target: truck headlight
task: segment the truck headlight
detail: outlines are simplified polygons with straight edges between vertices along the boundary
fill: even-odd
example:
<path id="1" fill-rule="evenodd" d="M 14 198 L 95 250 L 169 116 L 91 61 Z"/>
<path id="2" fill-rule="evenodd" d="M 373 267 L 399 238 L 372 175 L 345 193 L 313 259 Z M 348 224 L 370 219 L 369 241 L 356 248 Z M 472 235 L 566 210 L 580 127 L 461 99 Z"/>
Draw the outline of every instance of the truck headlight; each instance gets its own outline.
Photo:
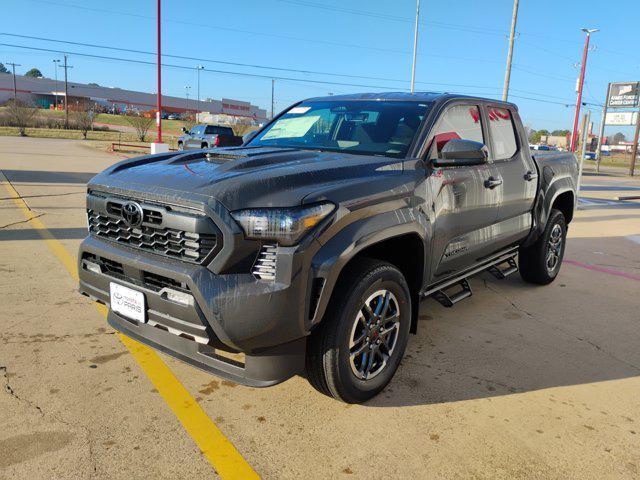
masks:
<path id="1" fill-rule="evenodd" d="M 247 238 L 254 239 L 267 239 L 277 241 L 280 245 L 287 246 L 294 245 L 301 239 L 303 235 L 318 224 L 334 210 L 335 206 L 331 203 L 322 203 L 314 205 L 286 208 L 266 208 L 239 210 L 231 213 L 232 217 L 241 225 Z"/>

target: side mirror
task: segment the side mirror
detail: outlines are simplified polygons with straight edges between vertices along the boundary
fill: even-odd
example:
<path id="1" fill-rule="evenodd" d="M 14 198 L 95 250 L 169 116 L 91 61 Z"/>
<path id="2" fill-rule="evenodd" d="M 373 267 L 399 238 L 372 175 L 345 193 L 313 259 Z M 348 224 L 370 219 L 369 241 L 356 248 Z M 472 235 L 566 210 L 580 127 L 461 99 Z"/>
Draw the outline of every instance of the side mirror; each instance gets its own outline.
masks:
<path id="1" fill-rule="evenodd" d="M 187 128 L 184 126 L 182 126 L 181 129 L 182 132 L 186 134 L 188 133 Z"/>
<path id="2" fill-rule="evenodd" d="M 249 142 L 257 135 L 258 131 L 259 130 L 255 130 L 245 134 L 242 137 L 243 144 L 247 144 Z"/>
<path id="3" fill-rule="evenodd" d="M 435 159 L 433 164 L 438 167 L 463 166 L 481 165 L 487 163 L 488 155 L 488 149 L 483 143 L 464 139 L 452 139 L 446 143 L 442 149 L 441 154 L 442 158 Z"/>

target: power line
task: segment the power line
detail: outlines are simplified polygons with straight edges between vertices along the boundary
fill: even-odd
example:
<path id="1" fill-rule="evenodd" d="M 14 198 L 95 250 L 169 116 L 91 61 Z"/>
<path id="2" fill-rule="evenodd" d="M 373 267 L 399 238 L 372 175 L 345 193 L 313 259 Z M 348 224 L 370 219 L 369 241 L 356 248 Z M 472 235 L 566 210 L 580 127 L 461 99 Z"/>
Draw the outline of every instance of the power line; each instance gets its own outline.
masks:
<path id="1" fill-rule="evenodd" d="M 227 61 L 196 57 L 183 56 L 179 55 L 163 54 L 166 57 L 195 61 L 254 68 L 305 74 L 332 76 L 339 77 L 372 80 L 381 80 L 387 82 L 398 82 L 407 83 L 408 81 L 404 79 L 397 79 L 385 77 L 345 74 L 329 72 L 306 70 L 283 67 L 273 67 L 262 65 Z M 0 32 L 1 35 L 34 40 L 109 50 L 155 56 L 155 52 L 80 42 L 25 35 Z M 471 88 L 489 90 L 498 90 L 497 87 L 463 84 L 416 81 L 416 83 L 441 87 Z M 564 100 L 564 98 L 525 90 L 511 88 L 513 91 L 552 98 Z M 521 70 L 534 75 L 539 75 L 547 77 L 546 75 L 524 69 Z M 569 79 L 563 79 L 555 77 L 562 80 L 573 81 Z M 519 68 L 515 63 L 513 68 Z"/>
<path id="2" fill-rule="evenodd" d="M 334 6 L 301 0 L 274 0 L 280 2 L 299 6 L 308 7 L 348 14 L 373 18 L 390 21 L 414 23 L 414 19 L 406 17 L 391 15 L 385 13 Z M 503 37 L 507 36 L 506 32 L 500 30 L 468 25 L 464 25 L 435 21 L 421 21 L 421 25 L 448 29 L 449 30 L 458 30 L 473 33 Z"/>
<path id="3" fill-rule="evenodd" d="M 284 80 L 294 80 L 300 82 L 333 85 L 353 86 L 358 87 L 368 88 L 389 89 L 389 86 L 371 85 L 338 82 L 284 77 L 243 72 L 221 70 L 215 69 L 204 69 L 203 72 L 243 76 L 268 79 L 274 78 Z M 147 65 L 155 65 L 155 62 L 102 55 L 91 54 L 67 51 L 67 53 L 75 56 L 93 58 L 104 60 L 120 61 L 124 62 Z M 60 53 L 58 50 L 4 43 L 0 43 L 0 46 L 4 46 L 45 52 Z M 162 63 L 162 66 L 179 69 L 188 70 L 192 71 L 194 67 L 181 65 Z"/>
<path id="4" fill-rule="evenodd" d="M 227 75 L 233 75 L 265 79 L 272 79 L 306 83 L 364 88 L 371 88 L 383 90 L 387 90 L 397 89 L 397 87 L 352 83 L 305 79 L 280 76 L 276 76 L 215 69 L 204 69 L 203 72 Z M 90 54 L 78 52 L 67 51 L 66 53 L 80 57 L 93 58 L 103 60 L 117 61 L 150 66 L 156 66 L 155 62 L 110 56 Z M 59 53 L 58 50 L 4 43 L 0 43 L 1 46 L 53 53 Z M 560 102 L 536 98 L 517 95 L 512 95 L 512 97 L 544 103 L 562 105 L 569 105 L 569 102 Z M 163 63 L 162 66 L 170 68 L 192 71 L 194 67 L 188 66 Z M 400 88 L 401 91 L 409 91 L 405 88 Z M 491 87 L 479 87 L 482 88 L 493 88 Z M 473 86 L 469 86 L 466 88 L 473 88 Z M 485 92 L 479 95 L 486 95 Z"/>
<path id="5" fill-rule="evenodd" d="M 312 39 L 279 34 L 240 29 L 218 25 L 210 24 L 205 24 L 193 22 L 171 19 L 167 20 L 163 20 L 163 23 L 171 23 L 193 27 L 199 27 L 219 31 L 224 31 L 277 38 L 289 41 L 300 41 L 319 44 L 359 49 L 398 54 L 410 54 L 410 51 L 405 51 L 354 44 L 317 39 Z M 28 0 L 32 2 L 62 7 L 65 7 L 99 13 L 105 13 L 144 19 L 146 20 L 155 21 L 155 17 L 139 14 L 84 6 L 80 5 L 68 4 L 45 0 Z"/>
<path id="6" fill-rule="evenodd" d="M 304 74 L 311 75 L 320 75 L 359 79 L 373 80 L 377 80 L 389 82 L 400 82 L 407 83 L 408 81 L 404 79 L 395 79 L 386 77 L 346 74 L 318 71 L 297 69 L 284 67 L 274 67 L 256 64 L 252 64 L 211 59 L 205 58 L 184 56 L 180 55 L 163 54 L 164 57 L 195 61 L 245 67 Z M 62 44 L 95 48 L 138 54 L 151 55 L 156 55 L 154 52 L 125 48 L 80 42 L 55 39 L 50 38 L 0 32 L 0 35 Z M 494 89 L 494 87 L 483 86 L 479 85 L 455 84 L 450 83 L 415 81 L 420 84 L 447 87 L 474 88 L 485 89 Z"/>

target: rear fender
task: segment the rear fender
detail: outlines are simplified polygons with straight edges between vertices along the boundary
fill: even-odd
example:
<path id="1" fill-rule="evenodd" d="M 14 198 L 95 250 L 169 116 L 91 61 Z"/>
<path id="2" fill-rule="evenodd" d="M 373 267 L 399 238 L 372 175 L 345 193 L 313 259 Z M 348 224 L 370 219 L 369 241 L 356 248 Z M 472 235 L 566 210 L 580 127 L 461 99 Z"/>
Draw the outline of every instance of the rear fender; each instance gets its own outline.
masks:
<path id="1" fill-rule="evenodd" d="M 570 192 L 573 198 L 573 207 L 575 210 L 575 192 L 576 186 L 573 178 L 570 174 L 562 175 L 556 174 L 553 168 L 549 166 L 543 166 L 540 178 L 540 185 L 534 206 L 533 213 L 533 224 L 532 229 L 529 235 L 521 245 L 525 247 L 534 243 L 540 236 L 544 230 L 552 208 L 557 198 L 563 193 Z"/>

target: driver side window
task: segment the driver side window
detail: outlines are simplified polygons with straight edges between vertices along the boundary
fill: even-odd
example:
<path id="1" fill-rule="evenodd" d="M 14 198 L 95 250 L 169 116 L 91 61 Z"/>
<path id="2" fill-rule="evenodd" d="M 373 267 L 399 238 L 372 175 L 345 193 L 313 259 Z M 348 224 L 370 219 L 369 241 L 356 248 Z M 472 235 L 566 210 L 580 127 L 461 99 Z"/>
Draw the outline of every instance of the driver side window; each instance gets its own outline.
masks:
<path id="1" fill-rule="evenodd" d="M 442 159 L 441 153 L 444 146 L 449 141 L 455 139 L 464 139 L 484 143 L 480 113 L 478 106 L 472 105 L 456 105 L 447 109 L 440 117 L 433 132 L 430 150 L 430 160 Z"/>

